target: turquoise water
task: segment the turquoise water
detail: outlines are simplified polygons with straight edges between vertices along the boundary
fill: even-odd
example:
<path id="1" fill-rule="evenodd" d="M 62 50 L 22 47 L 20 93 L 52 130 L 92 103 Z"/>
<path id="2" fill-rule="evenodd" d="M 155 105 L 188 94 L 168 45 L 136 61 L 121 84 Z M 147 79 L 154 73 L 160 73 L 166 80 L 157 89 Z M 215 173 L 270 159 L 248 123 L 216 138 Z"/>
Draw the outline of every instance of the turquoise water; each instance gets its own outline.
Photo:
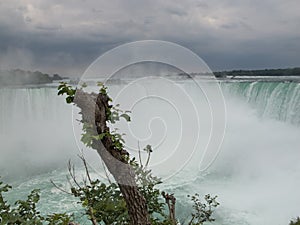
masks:
<path id="1" fill-rule="evenodd" d="M 203 195 L 209 193 L 218 195 L 221 206 L 216 212 L 216 224 L 237 224 L 262 225 L 287 224 L 290 219 L 299 215 L 300 211 L 300 194 L 297 188 L 300 183 L 300 166 L 298 162 L 300 155 L 299 130 L 300 120 L 300 83 L 268 82 L 225 82 L 220 84 L 225 96 L 227 108 L 227 124 L 226 133 L 220 153 L 209 169 L 203 172 L 194 169 L 196 159 L 174 176 L 167 180 L 161 187 L 175 194 L 178 200 L 178 216 L 182 218 L 186 217 L 187 194 L 199 193 Z M 75 213 L 77 221 L 83 224 L 90 224 L 82 215 L 82 210 L 75 199 L 68 195 L 59 191 L 50 183 L 50 178 L 62 187 L 68 189 L 68 183 L 66 179 L 68 159 L 72 159 L 77 166 L 79 177 L 84 173 L 76 155 L 80 152 L 73 134 L 72 107 L 64 103 L 64 99 L 56 95 L 56 88 L 0 89 L 0 143 L 1 155 L 0 162 L 1 176 L 15 188 L 7 197 L 12 202 L 19 198 L 25 197 L 33 188 L 41 188 L 41 202 L 39 206 L 42 212 L 66 212 Z M 101 176 L 101 168 L 98 156 L 90 150 L 86 152 L 88 160 L 95 169 L 92 173 L 95 178 Z M 197 92 L 191 84 L 181 82 L 179 85 L 196 96 Z M 144 106 L 132 115 L 138 121 L 143 121 L 146 115 L 140 119 L 138 115 Z M 168 110 L 159 105 L 155 107 L 156 102 L 151 102 L 150 106 L 156 110 Z M 189 141 L 190 133 L 183 133 L 183 141 Z M 161 129 L 154 122 L 149 129 Z M 174 132 L 175 126 L 168 130 L 168 134 Z M 163 87 L 170 93 L 171 87 Z M 133 122 L 132 130 L 138 129 Z M 177 137 L 175 132 L 171 137 Z M 112 90 L 119 88 L 115 86 Z"/>

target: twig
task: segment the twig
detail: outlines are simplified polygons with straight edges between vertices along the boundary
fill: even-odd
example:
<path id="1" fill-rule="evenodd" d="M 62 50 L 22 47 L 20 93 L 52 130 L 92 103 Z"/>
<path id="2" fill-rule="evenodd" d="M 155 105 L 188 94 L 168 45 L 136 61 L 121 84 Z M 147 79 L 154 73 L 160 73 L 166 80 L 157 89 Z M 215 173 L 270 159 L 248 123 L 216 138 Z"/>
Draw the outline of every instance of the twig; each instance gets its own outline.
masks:
<path id="1" fill-rule="evenodd" d="M 174 194 L 171 194 L 165 193 L 163 190 L 162 195 L 165 199 L 168 206 L 169 212 L 169 218 L 171 221 L 173 225 L 176 225 L 177 221 L 176 223 L 175 211 L 176 197 L 175 199 Z"/>
<path id="2" fill-rule="evenodd" d="M 189 223 L 188 224 L 188 225 L 192 225 L 192 223 L 195 217 L 195 215 L 193 215 Z"/>
<path id="3" fill-rule="evenodd" d="M 138 142 L 138 147 L 139 159 L 141 168 L 143 168 L 142 160 L 141 157 L 141 153 L 139 141 Z"/>
<path id="4" fill-rule="evenodd" d="M 81 187 L 78 183 L 76 179 L 75 171 L 75 167 L 73 166 L 72 165 L 70 159 L 68 162 L 68 170 L 71 177 L 73 181 L 77 186 L 78 188 L 82 188 Z"/>
<path id="5" fill-rule="evenodd" d="M 78 155 L 78 156 L 83 162 L 85 169 L 87 177 L 90 183 L 91 185 L 92 183 L 92 182 L 89 172 L 86 161 L 83 155 Z"/>
<path id="6" fill-rule="evenodd" d="M 63 192 L 69 194 L 73 194 L 69 192 L 60 187 L 56 184 L 55 184 L 53 180 L 50 179 L 50 181 L 54 187 Z"/>
<path id="7" fill-rule="evenodd" d="M 145 166 L 145 168 L 147 168 L 150 160 L 151 152 L 149 150 L 147 160 Z"/>
<path id="8" fill-rule="evenodd" d="M 90 217 L 91 215 L 91 220 L 93 224 L 94 225 L 98 225 L 98 224 L 95 217 L 93 212 L 93 208 L 91 207 L 89 207 Z"/>

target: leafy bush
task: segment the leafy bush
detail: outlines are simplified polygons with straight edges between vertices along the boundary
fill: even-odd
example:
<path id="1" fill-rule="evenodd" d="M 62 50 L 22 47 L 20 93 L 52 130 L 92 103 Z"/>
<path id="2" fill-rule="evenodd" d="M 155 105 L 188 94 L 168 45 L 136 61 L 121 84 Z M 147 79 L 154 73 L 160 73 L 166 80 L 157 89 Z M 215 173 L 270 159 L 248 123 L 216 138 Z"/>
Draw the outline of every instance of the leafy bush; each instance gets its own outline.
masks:
<path id="1" fill-rule="evenodd" d="M 70 221 L 70 217 L 66 214 L 55 214 L 47 215 L 46 217 L 41 215 L 41 214 L 37 209 L 37 204 L 40 199 L 39 190 L 37 189 L 33 190 L 28 196 L 26 200 L 19 200 L 14 203 L 14 207 L 10 206 L 4 198 L 2 193 L 7 193 L 12 187 L 0 181 L 0 225 L 41 225 L 45 224 L 50 225 L 68 225 Z"/>
<path id="2" fill-rule="evenodd" d="M 199 194 L 195 194 L 195 195 L 190 197 L 192 202 L 193 202 L 193 206 L 194 212 L 192 212 L 192 218 L 189 223 L 189 225 L 202 225 L 203 223 L 208 221 L 209 222 L 216 221 L 214 220 L 216 219 L 212 218 L 213 210 L 215 208 L 220 204 L 216 201 L 217 196 L 211 197 L 209 194 L 205 195 L 204 200 L 205 198 L 206 203 L 202 203 L 199 197 Z"/>

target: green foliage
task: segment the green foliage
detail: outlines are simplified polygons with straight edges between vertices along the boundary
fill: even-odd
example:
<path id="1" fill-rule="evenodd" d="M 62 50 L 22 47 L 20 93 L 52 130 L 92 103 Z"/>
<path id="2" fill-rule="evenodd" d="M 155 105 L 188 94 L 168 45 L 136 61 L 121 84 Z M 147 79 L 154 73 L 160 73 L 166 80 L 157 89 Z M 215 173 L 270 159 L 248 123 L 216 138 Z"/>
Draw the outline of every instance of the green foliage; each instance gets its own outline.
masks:
<path id="1" fill-rule="evenodd" d="M 124 140 L 122 136 L 126 134 L 120 134 L 115 131 L 110 132 L 106 132 L 98 135 L 94 135 L 94 126 L 87 124 L 83 124 L 83 131 L 82 135 L 81 140 L 87 147 L 92 147 L 94 141 L 102 140 L 105 136 L 111 138 L 114 147 L 119 150 L 122 150 L 124 146 Z M 115 107 L 112 106 L 107 109 L 106 110 L 107 121 L 113 124 L 120 120 L 120 118 L 124 118 L 127 122 L 131 122 L 130 116 L 126 113 L 130 113 L 130 111 L 123 111 L 117 107 L 120 105 L 118 103 Z M 60 82 L 60 85 L 58 87 L 58 95 L 62 95 L 67 94 L 66 101 L 68 103 L 73 103 L 76 92 L 76 89 L 69 85 L 65 82 Z M 102 95 L 107 95 L 107 87 L 101 82 L 96 83 L 100 88 L 99 93 L 104 94 Z M 82 88 L 88 87 L 84 82 Z"/>
<path id="2" fill-rule="evenodd" d="M 119 104 L 115 105 L 117 106 L 112 106 L 111 108 L 107 110 L 107 117 L 109 122 L 113 124 L 117 122 L 118 121 L 120 121 L 120 118 L 124 118 L 127 122 L 130 122 L 131 120 L 130 116 L 127 114 L 131 112 L 129 111 L 124 111 L 120 109 L 119 108 Z"/>
<path id="3" fill-rule="evenodd" d="M 3 193 L 7 193 L 12 187 L 0 181 L 0 225 L 41 225 L 45 224 L 50 225 L 67 225 L 70 221 L 70 216 L 63 214 L 51 214 L 46 217 L 42 216 L 40 212 L 37 209 L 37 204 L 40 199 L 39 190 L 37 189 L 33 190 L 28 196 L 26 200 L 19 200 L 15 202 L 14 207 L 9 206 L 3 197 Z"/>
<path id="4" fill-rule="evenodd" d="M 3 196 L 3 193 L 5 193 L 9 191 L 12 187 L 6 184 L 2 184 L 4 183 L 0 181 L 0 223 L 1 225 L 6 223 L 10 220 L 11 214 L 10 205 L 8 205 Z"/>
<path id="5" fill-rule="evenodd" d="M 82 186 L 76 179 L 74 169 L 69 169 L 70 175 L 73 179 L 71 191 L 75 197 L 79 198 L 79 202 L 85 209 L 85 213 L 89 216 L 90 220 L 94 220 L 101 224 L 129 224 L 129 219 L 127 207 L 124 199 L 117 184 L 113 183 L 106 184 L 97 180 L 94 181 L 90 179 L 89 171 L 84 158 L 82 158 L 86 171 L 88 182 L 85 180 Z M 148 210 L 152 224 L 158 225 L 169 224 L 167 216 L 164 211 L 165 205 L 162 200 L 160 190 L 155 187 L 156 185 L 161 183 L 160 179 L 152 175 L 151 171 L 139 166 L 133 158 L 130 162 L 135 172 L 139 191 L 144 197 L 147 203 Z"/>
<path id="6" fill-rule="evenodd" d="M 40 212 L 36 210 L 36 205 L 40 199 L 39 190 L 35 189 L 28 195 L 27 200 L 19 200 L 14 204 L 18 206 L 17 207 L 14 211 L 19 216 L 14 218 L 17 220 L 13 223 L 28 224 L 38 224 L 36 225 L 42 224 L 43 219 L 44 219 L 40 214 Z"/>
<path id="7" fill-rule="evenodd" d="M 209 194 L 205 195 L 204 200 L 205 198 L 206 203 L 202 203 L 199 197 L 199 194 L 196 193 L 195 195 L 191 196 L 188 195 L 193 203 L 193 207 L 194 211 L 192 214 L 192 218 L 189 224 L 190 225 L 201 225 L 205 222 L 211 222 L 216 220 L 213 217 L 212 219 L 213 209 L 216 208 L 219 204 L 216 200 L 217 196 L 211 197 Z"/>
<path id="8" fill-rule="evenodd" d="M 104 137 L 109 138 L 112 140 L 112 144 L 116 149 L 121 150 L 123 149 L 125 141 L 124 142 L 123 136 L 126 134 L 119 134 L 116 129 L 110 132 L 105 132 L 98 135 L 92 135 L 95 133 L 94 130 L 95 128 L 91 125 L 87 124 L 83 124 L 83 132 L 81 137 L 81 141 L 88 147 L 92 147 L 92 146 L 95 140 L 96 141 L 103 140 Z"/>
<path id="9" fill-rule="evenodd" d="M 81 141 L 88 147 L 91 147 L 93 143 L 94 140 L 102 140 L 105 134 L 97 135 L 93 135 L 95 132 L 94 128 L 95 129 L 92 125 L 84 123 L 83 126 L 83 132 L 81 137 Z"/>
<path id="10" fill-rule="evenodd" d="M 162 183 L 160 178 L 156 177 L 152 175 L 151 170 L 147 170 L 140 167 L 139 166 L 136 170 L 136 179 L 140 193 L 143 195 L 146 200 L 149 214 L 151 220 L 153 224 L 170 224 L 170 222 L 166 213 L 165 212 L 165 203 L 161 197 L 161 192 L 157 187 L 156 189 L 156 185 Z"/>
<path id="11" fill-rule="evenodd" d="M 46 219 L 45 220 L 47 223 L 48 221 L 48 225 L 69 225 L 70 221 L 71 223 L 70 216 L 65 213 L 60 213 L 62 214 L 54 214 L 48 215 Z"/>
<path id="12" fill-rule="evenodd" d="M 132 121 L 131 120 L 130 116 L 127 114 L 131 112 L 129 111 L 124 111 L 119 108 L 120 104 L 116 104 L 115 106 L 111 106 L 107 109 L 106 110 L 107 121 L 111 123 L 112 124 L 117 123 L 115 122 L 120 121 L 120 118 L 123 118 L 128 122 Z M 99 93 L 104 94 L 102 95 L 107 95 L 110 101 L 112 101 L 112 100 L 108 95 L 107 88 L 102 82 L 98 82 L 97 84 L 100 88 Z"/>
<path id="13" fill-rule="evenodd" d="M 107 87 L 101 82 L 97 82 L 97 86 L 99 86 L 100 87 L 99 92 L 100 93 L 106 95 L 107 95 Z"/>
<path id="14" fill-rule="evenodd" d="M 300 225 L 300 217 L 298 217 L 294 220 L 290 221 L 289 225 Z"/>
<path id="15" fill-rule="evenodd" d="M 74 100 L 75 95 L 76 91 L 77 90 L 72 87 L 73 86 L 67 85 L 67 83 L 65 82 L 60 82 L 60 85 L 58 87 L 58 95 L 62 95 L 66 94 L 67 95 L 66 100 L 67 103 L 69 104 L 73 102 Z"/>
<path id="16" fill-rule="evenodd" d="M 161 196 L 162 196 L 161 191 L 155 186 L 162 183 L 161 179 L 159 177 L 153 176 L 152 171 L 138 164 L 134 157 L 130 162 L 135 172 L 135 179 L 139 190 L 146 200 L 148 210 L 152 224 L 161 225 L 166 224 L 171 224 L 165 212 L 165 204 Z M 147 145 L 145 149 L 151 149 L 151 145 Z M 146 160 L 149 161 L 149 158 Z"/>
<path id="17" fill-rule="evenodd" d="M 126 134 L 119 134 L 116 129 L 110 132 L 111 133 L 106 133 L 105 136 L 110 137 L 113 143 L 113 145 L 116 149 L 121 150 L 123 149 L 125 141 L 124 142 L 123 136 Z"/>
<path id="18" fill-rule="evenodd" d="M 124 134 L 119 134 L 116 129 L 110 132 L 106 132 L 96 135 L 95 135 L 95 127 L 90 124 L 83 124 L 83 131 L 82 135 L 81 140 L 86 146 L 91 147 L 95 141 L 103 140 L 105 138 L 110 138 L 114 147 L 118 150 L 123 150 L 125 142 L 123 138 Z M 124 111 L 119 108 L 120 104 L 113 106 L 109 106 L 106 111 L 107 122 L 114 124 L 119 121 L 122 117 L 128 122 L 132 121 L 131 120 L 129 115 L 130 111 Z M 62 82 L 58 88 L 59 90 L 58 94 L 62 94 L 66 93 L 68 95 L 67 101 L 69 104 L 68 98 L 71 98 L 70 102 L 73 102 L 76 91 L 66 84 Z M 100 88 L 99 93 L 103 94 L 108 96 L 107 91 L 107 87 L 101 82 L 96 83 Z M 87 86 L 85 83 L 81 85 L 83 88 Z M 108 97 L 110 101 L 112 100 Z"/>
<path id="19" fill-rule="evenodd" d="M 89 217 L 91 219 L 95 218 L 98 223 L 111 224 L 129 224 L 129 220 L 127 211 L 126 204 L 117 185 L 115 184 L 106 185 L 98 180 L 94 180 L 88 185 L 81 187 L 72 187 L 71 190 L 74 196 L 79 198 L 82 205 L 86 210 L 86 213 Z"/>

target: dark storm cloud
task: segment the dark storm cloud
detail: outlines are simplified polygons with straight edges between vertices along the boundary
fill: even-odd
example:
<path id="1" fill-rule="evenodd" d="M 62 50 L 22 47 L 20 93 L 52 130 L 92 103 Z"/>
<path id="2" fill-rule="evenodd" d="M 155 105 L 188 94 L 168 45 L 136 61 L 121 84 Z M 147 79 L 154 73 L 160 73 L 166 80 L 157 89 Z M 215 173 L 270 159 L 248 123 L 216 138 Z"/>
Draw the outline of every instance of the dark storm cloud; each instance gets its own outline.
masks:
<path id="1" fill-rule="evenodd" d="M 300 53 L 299 38 L 300 16 L 298 12 L 300 5 L 298 0 L 267 0 L 263 1 L 253 0 L 221 0 L 203 1 L 199 0 L 175 1 L 168 0 L 164 1 L 118 0 L 109 1 L 101 0 L 82 1 L 78 0 L 5 0 L 0 2 L 0 67 L 22 67 L 26 69 L 38 69 L 52 73 L 56 72 L 80 75 L 91 62 L 104 52 L 114 47 L 127 42 L 146 39 L 159 39 L 167 41 L 172 41 L 187 47 L 198 54 L 215 70 L 237 68 L 261 68 L 299 66 Z"/>

